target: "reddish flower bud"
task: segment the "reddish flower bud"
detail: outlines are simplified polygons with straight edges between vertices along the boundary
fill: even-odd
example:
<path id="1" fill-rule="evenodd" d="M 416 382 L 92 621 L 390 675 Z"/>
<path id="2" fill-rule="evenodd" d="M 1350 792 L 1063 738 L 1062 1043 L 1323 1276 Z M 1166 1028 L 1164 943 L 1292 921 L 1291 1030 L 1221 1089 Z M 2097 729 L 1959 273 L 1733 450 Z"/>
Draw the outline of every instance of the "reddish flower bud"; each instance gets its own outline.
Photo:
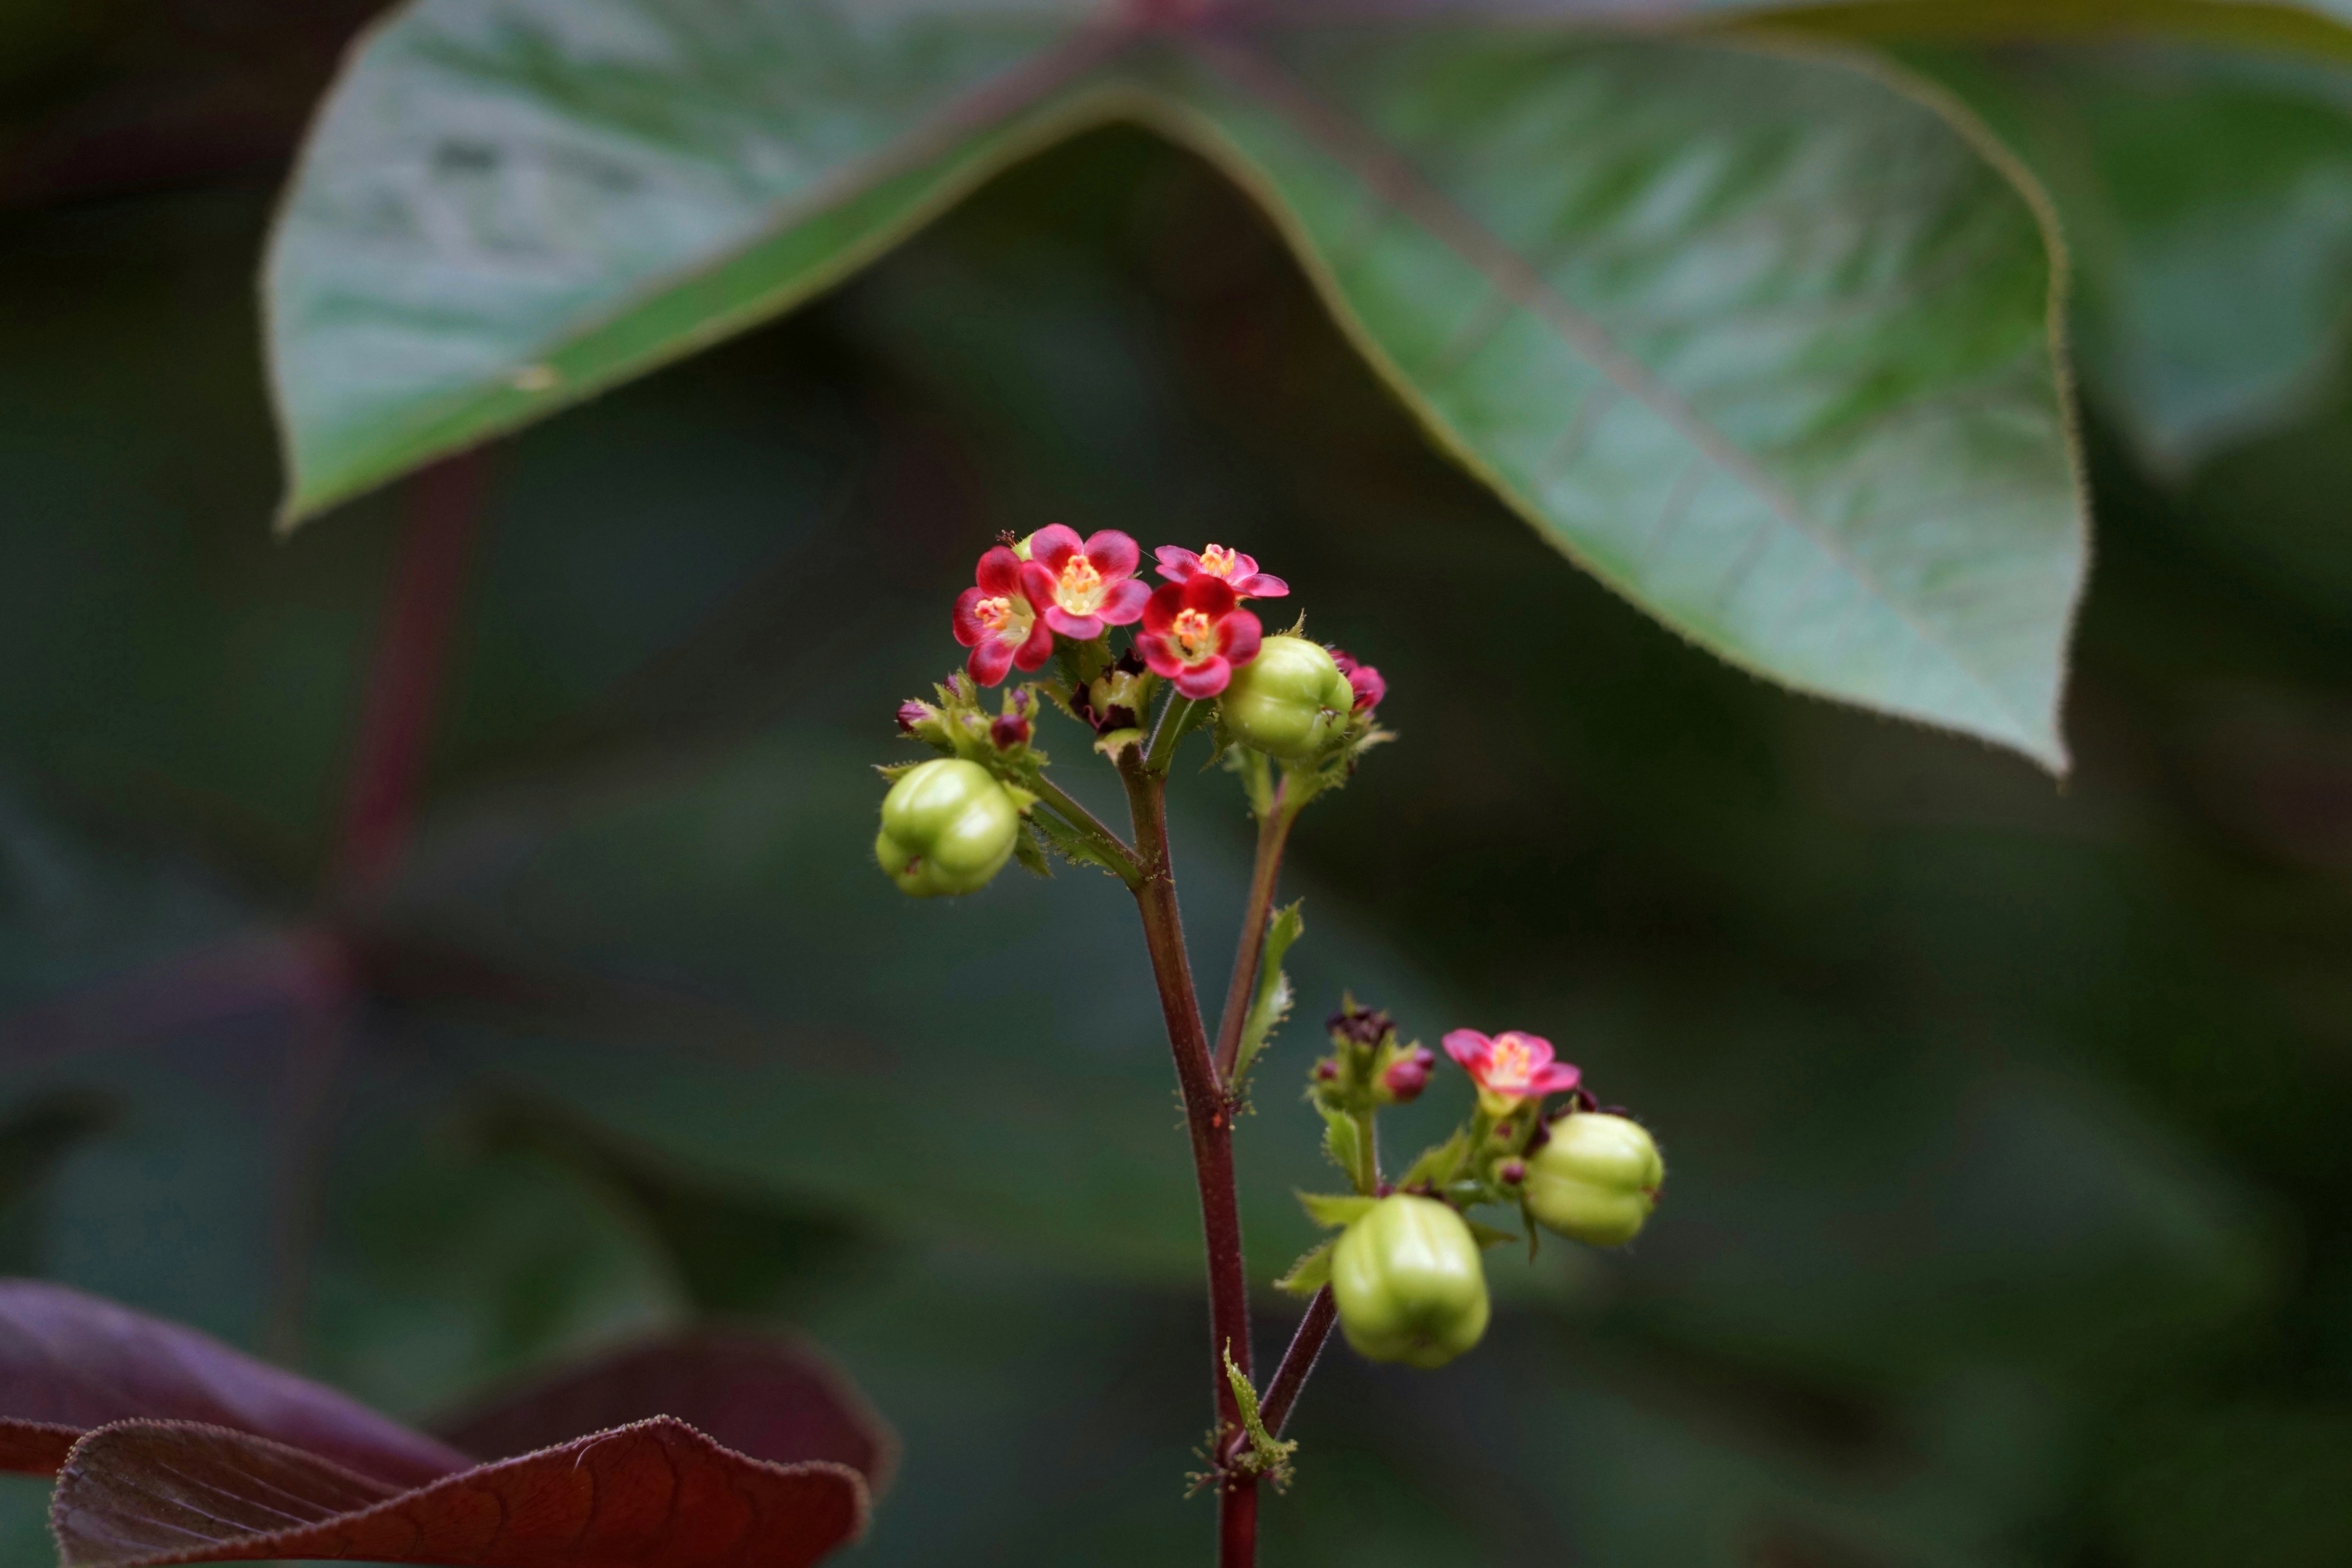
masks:
<path id="1" fill-rule="evenodd" d="M 1393 1030 L 1392 1019 L 1383 1011 L 1356 1006 L 1350 1004 L 1327 1019 L 1327 1031 L 1337 1039 L 1364 1046 L 1374 1046 Z"/>
<path id="2" fill-rule="evenodd" d="M 1335 664 L 1345 677 L 1354 696 L 1354 711 L 1370 713 L 1385 698 L 1386 683 L 1376 668 L 1359 662 L 1342 649 L 1331 648 L 1330 653 Z"/>
<path id="3" fill-rule="evenodd" d="M 1496 1178 L 1503 1185 L 1517 1186 L 1525 1181 L 1528 1170 L 1527 1162 L 1516 1157 L 1499 1162 L 1496 1173 Z"/>
<path id="4" fill-rule="evenodd" d="M 1429 1083 L 1433 1058 L 1425 1050 L 1401 1058 L 1391 1064 L 1382 1076 L 1382 1083 L 1387 1094 L 1398 1103 L 1408 1103 L 1418 1098 Z"/>
<path id="5" fill-rule="evenodd" d="M 1000 751 L 1007 751 L 1030 741 L 1033 728 L 1029 720 L 1016 713 L 999 714 L 991 725 L 990 733 L 992 743 Z"/>
<path id="6" fill-rule="evenodd" d="M 1340 1076 L 1340 1068 L 1338 1062 L 1326 1058 L 1317 1062 L 1314 1071 L 1314 1076 L 1318 1081 L 1327 1082 L 1336 1081 Z"/>

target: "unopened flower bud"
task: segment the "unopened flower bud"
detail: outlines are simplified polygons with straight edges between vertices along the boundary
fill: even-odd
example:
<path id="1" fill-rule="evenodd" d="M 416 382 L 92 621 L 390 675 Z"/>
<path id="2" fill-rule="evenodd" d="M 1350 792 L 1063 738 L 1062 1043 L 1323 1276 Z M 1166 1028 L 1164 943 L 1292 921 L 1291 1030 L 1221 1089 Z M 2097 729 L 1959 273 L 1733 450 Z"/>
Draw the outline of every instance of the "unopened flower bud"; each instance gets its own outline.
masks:
<path id="1" fill-rule="evenodd" d="M 1369 713 L 1385 698 L 1386 683 L 1376 668 L 1360 663 L 1342 650 L 1334 647 L 1330 652 L 1337 667 L 1348 681 L 1353 695 L 1354 711 Z"/>
<path id="2" fill-rule="evenodd" d="M 1525 1193 L 1528 1210 L 1537 1222 L 1564 1236 L 1599 1247 L 1618 1247 L 1636 1237 L 1655 1207 L 1664 1174 L 1663 1159 L 1648 1131 L 1633 1120 L 1613 1114 L 1577 1111 L 1557 1118 L 1549 1126 L 1549 1138 L 1530 1158 Z"/>
<path id="3" fill-rule="evenodd" d="M 908 700 L 898 706 L 895 717 L 901 732 L 935 745 L 945 744 L 947 735 L 942 710 L 931 704 L 917 700 Z"/>
<path id="4" fill-rule="evenodd" d="M 1034 729 L 1029 719 L 1017 713 L 1002 713 L 992 721 L 990 732 L 992 742 L 999 751 L 1007 751 L 1028 742 Z"/>
<path id="5" fill-rule="evenodd" d="M 1392 1061 L 1381 1075 L 1381 1082 L 1387 1097 L 1397 1103 L 1409 1103 L 1419 1097 L 1430 1080 L 1434 1061 L 1433 1054 L 1424 1049 L 1417 1049 Z"/>
<path id="6" fill-rule="evenodd" d="M 1496 1179 L 1504 1185 L 1516 1187 L 1525 1181 L 1528 1172 L 1527 1162 L 1513 1156 L 1499 1162 L 1496 1169 Z"/>
<path id="7" fill-rule="evenodd" d="M 1358 1007 L 1351 1003 L 1327 1019 L 1327 1030 L 1335 1040 L 1362 1046 L 1375 1046 L 1394 1029 L 1392 1020 L 1385 1011 Z"/>
<path id="8" fill-rule="evenodd" d="M 1355 704 L 1355 694 L 1329 653 L 1318 644 L 1291 635 L 1265 637 L 1255 658 L 1236 668 L 1220 700 L 1223 724 L 1242 743 L 1275 757 L 1294 762 L 1310 759 L 1328 749 L 1343 730 Z"/>
<path id="9" fill-rule="evenodd" d="M 1477 1343 L 1488 1323 L 1490 1306 L 1479 1248 L 1465 1222 L 1451 1206 L 1433 1199 L 1397 1194 L 1381 1200 L 1342 1234 L 1332 1253 L 1331 1285 L 1343 1331 L 1353 1348 L 1369 1358 L 1431 1368 L 1443 1365 Z"/>
<path id="10" fill-rule="evenodd" d="M 916 897 L 969 893 L 985 886 L 1010 858 L 1021 830 L 1018 807 L 1002 785 L 978 763 L 943 757 L 919 764 L 898 779 L 884 800 L 875 852 L 882 867 L 901 889 Z"/>
<path id="11" fill-rule="evenodd" d="M 1314 1077 L 1318 1081 L 1328 1083 L 1337 1081 L 1342 1074 L 1339 1063 L 1328 1058 L 1317 1061 L 1314 1070 Z"/>

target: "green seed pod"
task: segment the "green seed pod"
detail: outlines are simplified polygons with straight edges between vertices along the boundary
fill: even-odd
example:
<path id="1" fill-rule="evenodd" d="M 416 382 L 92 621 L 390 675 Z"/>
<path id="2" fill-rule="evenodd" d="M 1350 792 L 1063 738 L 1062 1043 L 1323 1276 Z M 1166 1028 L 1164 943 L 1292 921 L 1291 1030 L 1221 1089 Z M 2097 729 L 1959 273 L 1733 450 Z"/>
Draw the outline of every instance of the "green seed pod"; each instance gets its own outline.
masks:
<path id="1" fill-rule="evenodd" d="M 1665 1167 L 1649 1131 L 1627 1118 L 1595 1112 L 1570 1112 L 1549 1123 L 1549 1141 L 1529 1156 L 1523 1191 L 1528 1210 L 1537 1222 L 1559 1234 L 1598 1247 L 1621 1246 L 1637 1236 L 1655 1206 Z"/>
<path id="2" fill-rule="evenodd" d="M 1343 1331 L 1352 1347 L 1369 1358 L 1433 1369 L 1476 1344 L 1488 1323 L 1490 1308 L 1479 1247 L 1461 1216 L 1444 1202 L 1398 1194 L 1381 1200 L 1343 1233 L 1332 1254 L 1331 1284 Z"/>
<path id="3" fill-rule="evenodd" d="M 968 761 L 942 757 L 919 764 L 896 781 L 883 803 L 876 852 L 881 866 L 902 890 L 917 898 L 972 892 L 987 884 L 1011 858 L 1021 829 L 1018 809 L 1005 789 L 982 766 Z"/>
<path id="4" fill-rule="evenodd" d="M 1348 724 L 1354 704 L 1354 691 L 1328 651 L 1319 645 L 1297 637 L 1279 635 L 1265 637 L 1255 658 L 1234 670 L 1220 701 L 1224 725 L 1242 743 L 1281 760 L 1308 760 L 1328 748 Z"/>

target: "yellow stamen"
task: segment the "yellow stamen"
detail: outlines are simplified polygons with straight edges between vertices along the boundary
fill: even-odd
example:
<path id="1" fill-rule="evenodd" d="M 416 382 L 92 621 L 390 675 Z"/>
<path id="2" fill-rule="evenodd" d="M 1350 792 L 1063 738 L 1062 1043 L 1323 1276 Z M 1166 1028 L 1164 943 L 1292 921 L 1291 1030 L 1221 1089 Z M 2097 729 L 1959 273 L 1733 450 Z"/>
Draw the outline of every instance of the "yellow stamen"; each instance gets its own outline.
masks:
<path id="1" fill-rule="evenodd" d="M 1188 608 L 1179 612 L 1170 631 L 1184 663 L 1196 662 L 1214 648 L 1215 625 L 1204 612 Z"/>

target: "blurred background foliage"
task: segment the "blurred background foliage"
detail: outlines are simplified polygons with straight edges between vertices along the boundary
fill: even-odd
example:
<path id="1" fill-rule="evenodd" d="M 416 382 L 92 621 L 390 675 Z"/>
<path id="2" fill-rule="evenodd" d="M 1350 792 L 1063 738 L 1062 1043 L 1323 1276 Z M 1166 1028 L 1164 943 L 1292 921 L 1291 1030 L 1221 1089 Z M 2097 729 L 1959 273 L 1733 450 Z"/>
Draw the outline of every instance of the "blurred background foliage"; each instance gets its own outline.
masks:
<path id="1" fill-rule="evenodd" d="M 835 1351 L 904 1433 L 908 1461 L 863 1561 L 1195 1562 L 1208 1511 L 1180 1494 L 1201 1429 L 1197 1215 L 1146 971 L 1117 884 L 1076 872 L 940 908 L 898 898 L 867 858 L 891 706 L 956 663 L 944 606 L 992 533 L 1049 522 L 1244 544 L 1294 584 L 1316 632 L 1381 665 L 1402 740 L 1300 830 L 1302 1020 L 1276 1046 L 1241 1142 L 1253 1270 L 1269 1279 L 1310 1237 L 1286 1193 L 1317 1178 L 1313 1117 L 1289 1089 L 1343 984 L 1428 1038 L 1456 1024 L 1537 1027 L 1657 1130 L 1675 1172 L 1662 1217 L 1629 1255 L 1496 1258 L 1504 1310 L 1484 1351 L 1433 1375 L 1330 1357 L 1300 1411 L 1301 1480 L 1269 1510 L 1269 1562 L 1871 1568 L 1872 1564 L 2322 1565 L 2352 1558 L 2352 385 L 2308 330 L 2251 345 L 2227 321 L 2258 308 L 2336 329 L 2347 270 L 2344 79 L 2244 53 L 2168 63 L 2121 46 L 1919 57 L 1944 79 L 2038 105 L 2061 200 L 2127 216 L 2082 290 L 2098 559 L 2078 641 L 2063 786 L 2005 753 L 1784 694 L 1704 658 L 1586 580 L 1433 452 L 1338 336 L 1266 226 L 1212 170 L 1137 132 L 1101 132 L 1021 166 L 818 306 L 490 449 L 470 531 L 412 484 L 280 542 L 251 276 L 286 148 L 341 32 L 361 11 L 12 5 L 0 13 L 0 1268 L 68 1280 L 268 1352 L 420 1421 L 523 1367 L 698 1313 L 795 1324 Z M 467 563 L 414 827 L 392 873 L 350 874 L 348 780 L 393 584 L 430 529 Z M 1211 773 L 1176 792 L 1195 955 L 1221 974 L 1249 844 L 1231 781 Z M 2159 158 L 2130 132 L 2150 120 L 2243 138 L 2312 195 L 2260 237 L 2228 220 L 2231 163 Z M 9 1479 L 0 1553 L 46 1562 L 39 1484 Z M 2200 275 L 2180 250 L 2200 226 L 2226 262 Z M 2177 373 L 2213 342 L 2212 380 Z"/>

